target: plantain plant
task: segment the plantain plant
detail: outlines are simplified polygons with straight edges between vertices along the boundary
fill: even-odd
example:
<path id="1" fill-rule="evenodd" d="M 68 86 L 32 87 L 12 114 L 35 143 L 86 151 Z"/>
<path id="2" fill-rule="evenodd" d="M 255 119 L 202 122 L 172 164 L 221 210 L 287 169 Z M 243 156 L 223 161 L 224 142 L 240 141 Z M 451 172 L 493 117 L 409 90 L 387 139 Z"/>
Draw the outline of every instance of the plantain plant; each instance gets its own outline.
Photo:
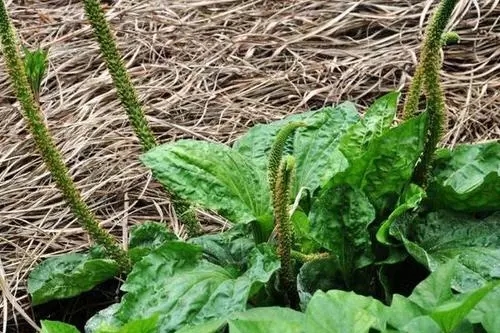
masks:
<path id="1" fill-rule="evenodd" d="M 7 70 L 16 96 L 20 103 L 23 116 L 27 123 L 39 151 L 47 167 L 78 221 L 89 234 L 94 242 L 103 246 L 108 255 L 118 262 L 120 270 L 127 272 L 131 269 L 131 264 L 127 254 L 105 230 L 101 228 L 96 218 L 84 201 L 69 175 L 68 171 L 44 121 L 42 113 L 34 98 L 33 90 L 38 97 L 39 89 L 45 55 L 43 52 L 28 55 L 26 66 L 30 71 L 31 88 L 27 77 L 26 69 L 20 56 L 14 32 L 9 19 L 4 1 L 0 1 L 0 35 L 2 43 L 2 51 L 7 66 Z"/>
<path id="2" fill-rule="evenodd" d="M 86 15 L 91 24 L 102 54 L 115 86 L 122 105 L 126 111 L 131 124 L 141 144 L 143 151 L 145 152 L 157 146 L 157 142 L 147 120 L 141 104 L 138 98 L 122 60 L 101 6 L 99 0 L 83 0 Z M 198 222 L 194 211 L 187 202 L 181 200 L 172 192 L 167 190 L 172 200 L 172 203 L 180 219 L 185 225 L 187 229 L 188 235 L 193 236 L 200 233 L 200 226 Z"/>
<path id="3" fill-rule="evenodd" d="M 161 224 L 150 222 L 135 226 L 131 230 L 129 250 L 134 266 L 121 288 L 124 293 L 121 300 L 92 317 L 84 327 L 87 333 L 140 331 L 196 333 L 325 332 L 472 332 L 482 330 L 491 333 L 500 331 L 500 323 L 495 319 L 500 297 L 498 263 L 500 259 L 500 171 L 500 142 L 458 146 L 454 149 L 436 149 L 445 110 L 438 78 L 440 56 L 428 53 L 442 45 L 442 33 L 456 1 L 443 0 L 427 32 L 419 65 L 405 107 L 405 120 L 398 124 L 394 123 L 400 94 L 391 92 L 375 100 L 362 116 L 350 102 L 290 116 L 273 123 L 253 127 L 232 146 L 196 140 L 181 140 L 154 147 L 143 154 L 141 160 L 161 183 L 182 199 L 217 212 L 233 223 L 233 227 L 221 233 L 180 240 Z M 67 255 L 46 260 L 29 275 L 28 288 L 35 304 L 76 295 L 94 286 L 113 269 L 114 262 L 102 261 L 98 248 L 89 253 Z M 427 109 L 417 113 L 418 98 L 423 87 L 426 93 Z M 71 330 L 63 324 L 45 321 L 44 326 Z"/>

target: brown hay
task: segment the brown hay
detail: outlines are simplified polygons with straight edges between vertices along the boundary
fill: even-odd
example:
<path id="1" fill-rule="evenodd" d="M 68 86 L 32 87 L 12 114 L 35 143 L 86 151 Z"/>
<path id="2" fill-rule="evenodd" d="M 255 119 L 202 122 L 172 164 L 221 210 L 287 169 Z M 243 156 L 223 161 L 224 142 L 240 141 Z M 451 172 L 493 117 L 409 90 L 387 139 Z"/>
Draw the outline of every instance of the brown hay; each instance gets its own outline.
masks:
<path id="1" fill-rule="evenodd" d="M 143 1 L 119 0 L 106 11 L 131 74 L 155 131 L 163 142 L 190 137 L 229 143 L 253 124 L 280 118 L 288 114 L 347 100 L 354 100 L 362 107 L 370 103 L 374 97 L 393 89 L 406 88 L 413 73 L 425 22 L 436 1 L 391 1 L 385 0 L 355 1 L 233 1 L 229 0 L 169 1 L 157 0 Z M 50 47 L 50 63 L 48 75 L 43 84 L 42 105 L 47 121 L 79 188 L 106 228 L 122 239 L 129 226 L 150 219 L 169 222 L 179 235 L 183 232 L 170 210 L 166 196 L 137 159 L 140 147 L 117 100 L 80 2 L 59 0 L 6 1 L 23 43 L 32 46 Z M 5 290 L 0 299 L 4 323 L 10 318 L 28 317 L 20 309 L 29 309 L 29 300 L 26 294 L 26 277 L 35 263 L 49 255 L 87 248 L 90 242 L 65 206 L 34 146 L 8 83 L 2 61 L 0 65 L 0 281 Z M 499 0 L 483 0 L 477 9 L 473 1 L 462 0 L 452 25 L 461 37 L 461 44 L 445 48 L 443 79 L 450 116 L 449 129 L 443 142 L 449 145 L 500 138 L 500 11 Z"/>

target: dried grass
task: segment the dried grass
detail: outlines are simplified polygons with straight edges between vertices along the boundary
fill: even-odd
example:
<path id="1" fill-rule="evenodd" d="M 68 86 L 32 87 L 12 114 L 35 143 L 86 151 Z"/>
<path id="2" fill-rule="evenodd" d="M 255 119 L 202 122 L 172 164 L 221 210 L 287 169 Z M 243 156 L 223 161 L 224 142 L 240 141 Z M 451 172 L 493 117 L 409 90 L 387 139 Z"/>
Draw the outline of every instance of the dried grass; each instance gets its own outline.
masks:
<path id="1" fill-rule="evenodd" d="M 280 118 L 288 114 L 352 99 L 362 107 L 384 92 L 407 87 L 414 69 L 425 22 L 435 1 L 397 1 L 381 0 L 359 1 L 247 1 L 213 0 L 208 1 L 118 0 L 107 11 L 131 75 L 155 132 L 163 142 L 190 137 L 229 143 L 253 124 Z M 106 228 L 122 239 L 129 226 L 150 219 L 168 222 L 180 235 L 182 231 L 171 211 L 166 196 L 137 159 L 140 147 L 118 102 L 79 1 L 61 0 L 6 1 L 23 43 L 32 46 L 50 47 L 50 63 L 48 75 L 43 84 L 42 105 L 47 121 L 79 188 Z M 26 276 L 35 263 L 49 255 L 86 248 L 90 242 L 63 203 L 34 146 L 8 83 L 2 61 L 0 67 L 0 280 L 4 292 L 0 300 L 3 311 L 3 332 L 8 318 L 19 320 L 29 316 L 29 301 L 26 295 Z M 478 9 L 473 1 L 462 0 L 452 25 L 461 37 L 461 44 L 445 48 L 443 79 L 450 116 L 449 128 L 444 143 L 450 145 L 500 138 L 500 0 L 482 0 Z"/>

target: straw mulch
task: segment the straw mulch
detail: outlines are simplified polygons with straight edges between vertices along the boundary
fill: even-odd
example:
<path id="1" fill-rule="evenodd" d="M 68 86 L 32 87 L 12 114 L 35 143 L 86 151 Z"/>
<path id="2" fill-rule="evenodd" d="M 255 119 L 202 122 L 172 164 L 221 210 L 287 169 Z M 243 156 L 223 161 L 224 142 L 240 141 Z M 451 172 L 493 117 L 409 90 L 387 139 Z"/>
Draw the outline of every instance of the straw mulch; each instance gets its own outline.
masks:
<path id="1" fill-rule="evenodd" d="M 230 143 L 253 124 L 278 119 L 288 114 L 349 100 L 355 101 L 362 108 L 383 92 L 407 87 L 414 70 L 424 27 L 436 1 L 320 1 L 289 0 L 285 1 L 233 1 L 229 0 L 149 1 L 118 0 L 106 9 L 128 68 L 155 132 L 163 143 L 186 137 Z M 5 1 L 24 44 L 51 48 L 49 71 L 43 85 L 41 104 L 49 126 L 79 188 L 106 228 L 123 240 L 130 226 L 145 220 L 165 221 L 179 234 L 184 233 L 169 206 L 167 197 L 145 168 L 138 162 L 140 147 L 119 103 L 90 28 L 85 19 L 82 2 L 66 0 Z M 25 279 L 35 264 L 50 255 L 88 248 L 89 240 L 68 210 L 45 168 L 29 134 L 9 85 L 2 60 L 0 67 L 0 281 L 3 292 L 0 301 L 3 318 L 0 331 L 4 331 L 7 319 L 23 321 L 31 317 Z M 444 47 L 443 79 L 450 116 L 449 127 L 443 145 L 500 139 L 500 0 L 469 1 L 462 0 L 451 25 L 462 37 L 459 45 Z"/>

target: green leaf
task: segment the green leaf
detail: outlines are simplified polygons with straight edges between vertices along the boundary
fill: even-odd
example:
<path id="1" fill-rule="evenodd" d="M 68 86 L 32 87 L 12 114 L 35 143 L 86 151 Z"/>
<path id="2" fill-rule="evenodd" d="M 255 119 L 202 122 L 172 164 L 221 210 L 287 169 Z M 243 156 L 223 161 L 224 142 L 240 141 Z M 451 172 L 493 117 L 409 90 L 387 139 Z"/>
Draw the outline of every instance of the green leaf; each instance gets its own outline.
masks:
<path id="1" fill-rule="evenodd" d="M 235 266 L 241 269 L 248 263 L 248 256 L 255 246 L 254 240 L 252 239 L 250 225 L 240 225 L 242 224 L 233 226 L 230 230 L 215 234 L 209 234 L 189 239 L 188 242 L 200 246 L 203 250 L 204 257 L 209 261 L 224 267 L 231 266 Z"/>
<path id="2" fill-rule="evenodd" d="M 157 313 L 159 314 L 159 331 L 164 332 L 172 332 L 188 324 L 198 324 L 214 318 L 223 318 L 233 312 L 245 310 L 248 298 L 258 291 L 270 278 L 273 273 L 279 269 L 279 260 L 269 246 L 260 246 L 256 248 L 249 254 L 248 267 L 244 273 L 235 269 L 221 267 L 203 259 L 201 248 L 191 244 L 171 241 L 166 243 L 136 264 L 121 289 L 126 292 L 114 315 L 115 319 L 124 324 L 132 320 L 147 318 Z M 102 316 L 105 322 L 114 321 L 108 317 Z"/>
<path id="3" fill-rule="evenodd" d="M 106 324 L 102 325 L 102 326 L 94 332 L 99 333 L 158 333 L 158 320 L 159 316 L 157 314 L 149 318 L 135 320 L 126 324 L 121 327 L 110 326 Z"/>
<path id="4" fill-rule="evenodd" d="M 352 292 L 348 292 L 337 290 L 325 293 L 321 291 L 316 292 L 307 306 L 305 324 L 307 333 L 343 333 L 347 332 L 368 333 L 371 327 L 382 331 L 385 327 L 385 322 L 383 318 L 379 318 L 385 307 L 382 303 L 371 297 L 360 296 Z"/>
<path id="5" fill-rule="evenodd" d="M 174 233 L 169 231 L 164 223 L 159 223 L 151 221 L 148 221 L 141 224 L 132 226 L 130 231 L 129 250 L 128 252 L 134 262 L 137 262 L 152 251 L 160 246 L 167 241 L 179 239 Z"/>
<path id="6" fill-rule="evenodd" d="M 374 138 L 378 137 L 388 130 L 394 120 L 397 109 L 398 100 L 400 95 L 398 92 L 391 92 L 378 99 L 370 106 L 361 120 L 349 128 L 347 132 L 342 138 L 340 142 L 340 149 L 349 162 L 355 161 L 360 155 L 364 154 L 368 145 Z"/>
<path id="7" fill-rule="evenodd" d="M 356 159 L 349 161 L 350 166 L 331 180 L 332 183 L 348 183 L 364 191 L 380 215 L 392 209 L 403 190 L 410 180 L 416 163 L 423 149 L 426 119 L 428 114 L 424 113 L 407 121 L 394 128 L 388 130 L 383 134 L 369 142 L 363 154 L 359 155 Z"/>
<path id="8" fill-rule="evenodd" d="M 300 205 L 293 213 L 290 218 L 293 226 L 293 230 L 294 248 L 299 249 L 300 253 L 309 254 L 318 251 L 322 246 L 315 240 L 314 240 L 310 232 L 310 222 L 308 217 L 304 211 L 302 211 Z"/>
<path id="9" fill-rule="evenodd" d="M 302 333 L 303 322 L 304 318 L 303 314 L 286 308 L 271 307 L 269 308 L 256 308 L 239 314 L 228 321 L 229 331 L 231 333 L 262 333 L 275 332 L 298 333 Z"/>
<path id="10" fill-rule="evenodd" d="M 390 307 L 386 308 L 384 317 L 386 318 L 388 326 L 401 329 L 414 319 L 426 314 L 425 310 L 407 298 L 396 293 L 393 297 Z"/>
<path id="11" fill-rule="evenodd" d="M 267 170 L 269 154 L 272 145 L 279 130 L 285 125 L 294 121 L 304 121 L 311 127 L 304 136 L 306 138 L 313 138 L 315 130 L 324 132 L 317 138 L 324 139 L 325 130 L 327 130 L 327 126 L 335 126 L 329 129 L 330 133 L 329 135 L 333 137 L 337 136 L 337 130 L 344 130 L 345 125 L 333 119 L 337 117 L 339 121 L 343 119 L 350 124 L 354 123 L 359 117 L 353 103 L 346 102 L 334 107 L 327 107 L 317 110 L 288 116 L 281 120 L 273 122 L 269 124 L 260 124 L 249 129 L 247 133 L 241 137 L 234 143 L 233 148 L 248 159 L 252 161 L 260 170 Z M 294 145 L 297 141 L 291 138 L 285 154 L 292 154 L 294 150 Z M 302 148 L 307 147 L 308 143 L 305 142 L 300 144 Z"/>
<path id="12" fill-rule="evenodd" d="M 314 203 L 310 212 L 311 232 L 311 236 L 320 244 L 338 258 L 339 264 L 345 278 L 348 278 L 355 269 L 361 268 L 373 262 L 373 255 L 371 249 L 371 242 L 368 227 L 375 217 L 375 211 L 362 191 L 356 189 L 348 185 L 340 185 L 325 190 Z"/>
<path id="13" fill-rule="evenodd" d="M 409 254 L 432 271 L 436 269 L 451 259 L 458 257 L 457 273 L 454 278 L 452 285 L 457 291 L 464 292 L 477 289 L 493 279 L 500 277 L 497 271 L 500 265 L 500 214 L 496 213 L 484 219 L 480 219 L 444 211 L 429 213 L 423 221 L 419 219 L 406 222 L 411 224 L 413 232 L 405 231 L 404 225 L 396 225 L 392 233 L 400 235 Z"/>
<path id="14" fill-rule="evenodd" d="M 452 282 L 453 278 L 456 274 L 456 270 L 458 266 L 458 259 L 448 261 L 426 279 L 418 285 L 408 299 L 413 302 L 425 310 L 428 315 L 438 324 L 445 333 L 452 332 L 455 328 L 459 326 L 469 313 L 498 283 L 490 283 L 480 288 L 465 294 L 459 295 L 452 294 Z"/>
<path id="15" fill-rule="evenodd" d="M 326 291 L 334 289 L 340 289 L 344 286 L 342 282 L 342 278 L 337 261 L 330 258 L 323 259 L 320 259 L 307 262 L 301 267 L 297 279 L 297 287 L 302 308 L 306 307 L 315 291 L 319 290 Z"/>
<path id="16" fill-rule="evenodd" d="M 41 320 L 41 333 L 79 333 L 79 330 L 75 327 L 71 325 L 64 323 L 56 321 L 45 320 Z"/>
<path id="17" fill-rule="evenodd" d="M 287 308 L 271 307 L 265 307 L 263 308 L 254 308 L 244 312 L 233 313 L 226 319 L 215 319 L 200 325 L 183 328 L 175 333 L 213 333 L 217 332 L 224 326 L 229 326 L 229 333 L 266 333 L 270 332 L 303 333 L 303 328 L 304 314 Z"/>
<path id="18" fill-rule="evenodd" d="M 420 187 L 414 184 L 410 184 L 408 188 L 404 191 L 402 195 L 399 199 L 399 202 L 397 206 L 389 216 L 386 221 L 383 222 L 379 228 L 376 235 L 377 240 L 382 243 L 388 245 L 392 244 L 388 237 L 390 237 L 389 232 L 390 228 L 397 218 L 398 218 L 412 209 L 416 208 L 425 197 L 426 195 L 425 191 Z"/>
<path id="19" fill-rule="evenodd" d="M 176 331 L 176 333 L 220 333 L 222 328 L 227 325 L 227 318 L 215 318 L 217 319 L 212 319 L 205 322 L 201 324 L 195 325 L 189 325 L 185 326 L 179 330 Z"/>
<path id="20" fill-rule="evenodd" d="M 326 108 L 316 113 L 307 119 L 311 124 L 306 128 L 302 128 L 296 131 L 293 147 L 293 155 L 296 159 L 296 179 L 293 194 L 295 195 L 299 192 L 300 188 L 308 188 L 312 194 L 320 185 L 328 181 L 331 177 L 347 168 L 348 164 L 346 160 L 338 148 L 339 142 L 342 136 L 359 118 L 354 105 L 348 101 L 334 108 Z"/>
<path id="21" fill-rule="evenodd" d="M 46 72 L 48 51 L 41 49 L 36 49 L 33 51 L 31 51 L 27 48 L 23 48 L 24 54 L 25 54 L 24 61 L 24 65 L 28 81 L 35 97 L 39 95 L 41 84 L 44 76 Z"/>
<path id="22" fill-rule="evenodd" d="M 500 287 L 496 287 L 495 289 L 483 298 L 480 302 L 471 312 L 467 318 L 473 323 L 481 323 L 483 327 L 487 333 L 495 333 L 500 332 L 500 316 L 498 316 L 497 309 L 500 309 Z"/>
<path id="23" fill-rule="evenodd" d="M 451 301 L 436 308 L 434 310 L 431 314 L 431 316 L 445 332 L 452 332 L 460 325 L 475 306 L 494 288 L 500 284 L 498 283 L 488 283 L 488 284 L 474 291 L 456 297 Z"/>
<path id="24" fill-rule="evenodd" d="M 183 199 L 200 205 L 205 208 L 214 210 L 235 223 L 246 223 L 256 220 L 268 225 L 272 224 L 272 215 L 269 192 L 265 171 L 260 169 L 244 156 L 224 145 L 194 140 L 182 140 L 174 143 L 161 145 L 149 151 L 141 157 L 142 162 L 153 171 L 154 176 L 164 185 Z"/>
<path id="25" fill-rule="evenodd" d="M 119 273 L 119 268 L 115 261 L 108 259 L 94 259 L 87 254 L 75 253 L 70 253 L 49 258 L 45 260 L 34 269 L 30 274 L 28 280 L 28 291 L 32 298 L 32 304 L 36 305 L 45 303 L 51 300 L 68 298 L 76 296 L 113 277 Z"/>
<path id="26" fill-rule="evenodd" d="M 495 211 L 500 210 L 500 159 L 500 141 L 470 145 L 459 145 L 452 150 L 442 149 L 437 155 L 433 175 L 428 192 L 431 203 L 438 207 L 443 207 L 459 211 L 479 212 L 484 211 Z"/>
<path id="27" fill-rule="evenodd" d="M 443 332 L 440 327 L 431 317 L 427 316 L 421 316 L 412 319 L 403 326 L 398 332 L 411 333 L 441 333 Z"/>

